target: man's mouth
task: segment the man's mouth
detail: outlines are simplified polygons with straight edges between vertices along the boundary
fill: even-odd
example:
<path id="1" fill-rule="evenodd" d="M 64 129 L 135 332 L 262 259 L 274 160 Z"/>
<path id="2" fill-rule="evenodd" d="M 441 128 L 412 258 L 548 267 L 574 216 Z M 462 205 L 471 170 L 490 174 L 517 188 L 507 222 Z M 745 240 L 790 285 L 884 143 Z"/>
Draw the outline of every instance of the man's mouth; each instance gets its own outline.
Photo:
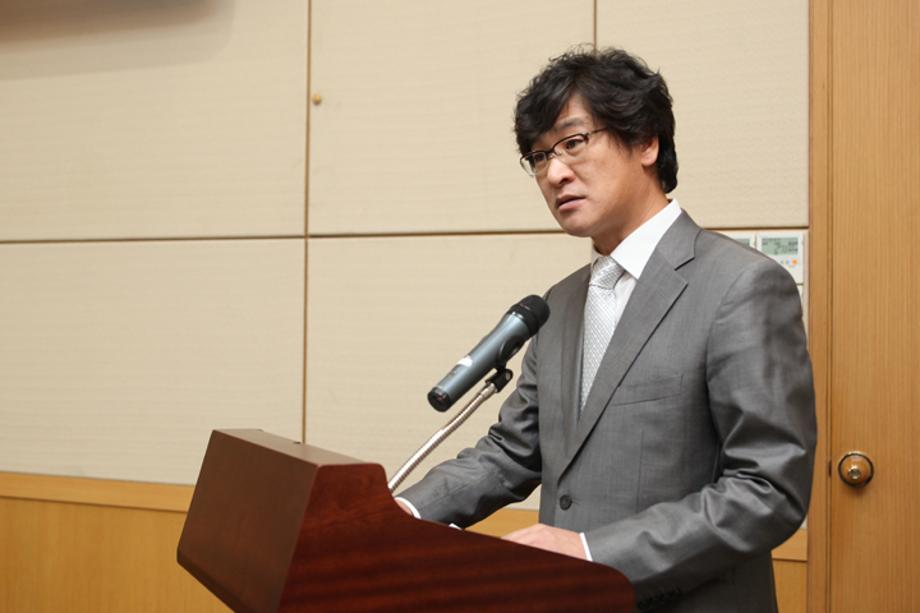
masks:
<path id="1" fill-rule="evenodd" d="M 574 195 L 565 195 L 557 198 L 555 204 L 557 209 L 561 209 L 567 205 L 567 204 L 582 200 L 584 198 L 582 196 Z"/>

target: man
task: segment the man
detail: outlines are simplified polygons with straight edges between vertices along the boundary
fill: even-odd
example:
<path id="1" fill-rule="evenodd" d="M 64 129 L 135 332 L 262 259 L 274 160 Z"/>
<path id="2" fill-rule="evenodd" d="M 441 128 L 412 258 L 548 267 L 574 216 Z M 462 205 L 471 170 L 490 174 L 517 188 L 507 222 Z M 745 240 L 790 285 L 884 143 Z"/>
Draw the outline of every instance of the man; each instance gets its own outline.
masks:
<path id="1" fill-rule="evenodd" d="M 472 448 L 436 468 L 400 497 L 421 518 L 467 526 L 542 485 L 539 524 L 506 536 L 510 540 L 606 564 L 623 572 L 636 589 L 639 608 L 672 611 L 776 611 L 770 551 L 797 530 L 808 508 L 815 441 L 814 394 L 799 297 L 792 277 L 773 261 L 722 236 L 702 230 L 666 194 L 677 186 L 672 103 L 663 78 L 622 50 L 570 53 L 553 60 L 518 99 L 515 128 L 523 166 L 535 179 L 554 217 L 567 234 L 593 239 L 593 263 L 559 282 L 546 293 L 552 316 L 527 348 L 518 385 L 502 407 L 499 422 Z"/>

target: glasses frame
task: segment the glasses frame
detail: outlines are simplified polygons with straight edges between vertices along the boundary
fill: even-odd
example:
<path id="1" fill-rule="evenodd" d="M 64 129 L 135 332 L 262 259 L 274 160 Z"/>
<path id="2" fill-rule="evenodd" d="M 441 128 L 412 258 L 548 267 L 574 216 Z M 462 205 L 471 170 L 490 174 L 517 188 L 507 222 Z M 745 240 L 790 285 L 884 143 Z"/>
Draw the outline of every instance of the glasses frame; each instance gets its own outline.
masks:
<path id="1" fill-rule="evenodd" d="M 544 173 L 535 171 L 527 161 L 527 158 L 535 154 L 540 153 L 546 154 L 547 158 L 547 162 L 554 157 L 561 158 L 562 162 L 568 164 L 564 160 L 565 154 L 560 155 L 560 153 L 556 151 L 556 147 L 569 140 L 577 137 L 584 138 L 586 147 L 590 142 L 590 136 L 599 132 L 607 131 L 609 129 L 604 127 L 589 131 L 571 134 L 562 138 L 552 145 L 551 148 L 542 150 L 534 150 L 522 155 L 519 159 L 519 163 L 527 175 L 531 177 L 536 177 Z"/>

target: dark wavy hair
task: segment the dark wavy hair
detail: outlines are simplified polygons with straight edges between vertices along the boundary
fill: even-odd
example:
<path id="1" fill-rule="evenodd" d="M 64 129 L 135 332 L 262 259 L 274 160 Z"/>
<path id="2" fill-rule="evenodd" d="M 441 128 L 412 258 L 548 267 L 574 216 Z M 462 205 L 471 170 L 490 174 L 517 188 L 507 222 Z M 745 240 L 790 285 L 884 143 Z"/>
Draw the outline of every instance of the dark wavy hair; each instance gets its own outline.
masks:
<path id="1" fill-rule="evenodd" d="M 631 147 L 658 137 L 659 149 L 656 165 L 657 175 L 666 194 L 677 186 L 678 165 L 674 142 L 675 125 L 670 94 L 664 79 L 658 72 L 652 72 L 643 60 L 620 49 L 611 48 L 602 50 L 576 50 L 552 59 L 545 69 L 535 77 L 520 95 L 516 105 L 514 126 L 518 147 L 522 155 L 529 152 L 538 138 L 552 127 L 563 107 L 573 94 L 580 94 L 595 118 L 615 135 L 621 143 Z"/>

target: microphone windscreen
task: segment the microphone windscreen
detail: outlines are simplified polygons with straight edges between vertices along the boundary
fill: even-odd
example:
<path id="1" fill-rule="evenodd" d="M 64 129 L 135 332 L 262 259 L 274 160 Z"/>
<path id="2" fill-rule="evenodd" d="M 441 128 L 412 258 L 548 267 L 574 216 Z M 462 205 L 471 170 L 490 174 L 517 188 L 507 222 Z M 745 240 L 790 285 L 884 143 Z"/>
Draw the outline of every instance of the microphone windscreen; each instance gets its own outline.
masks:
<path id="1" fill-rule="evenodd" d="M 535 295 L 531 295 L 526 297 L 512 307 L 509 312 L 517 315 L 523 320 L 531 335 L 535 335 L 538 330 L 547 320 L 550 314 L 550 310 L 546 302 L 540 297 Z"/>

